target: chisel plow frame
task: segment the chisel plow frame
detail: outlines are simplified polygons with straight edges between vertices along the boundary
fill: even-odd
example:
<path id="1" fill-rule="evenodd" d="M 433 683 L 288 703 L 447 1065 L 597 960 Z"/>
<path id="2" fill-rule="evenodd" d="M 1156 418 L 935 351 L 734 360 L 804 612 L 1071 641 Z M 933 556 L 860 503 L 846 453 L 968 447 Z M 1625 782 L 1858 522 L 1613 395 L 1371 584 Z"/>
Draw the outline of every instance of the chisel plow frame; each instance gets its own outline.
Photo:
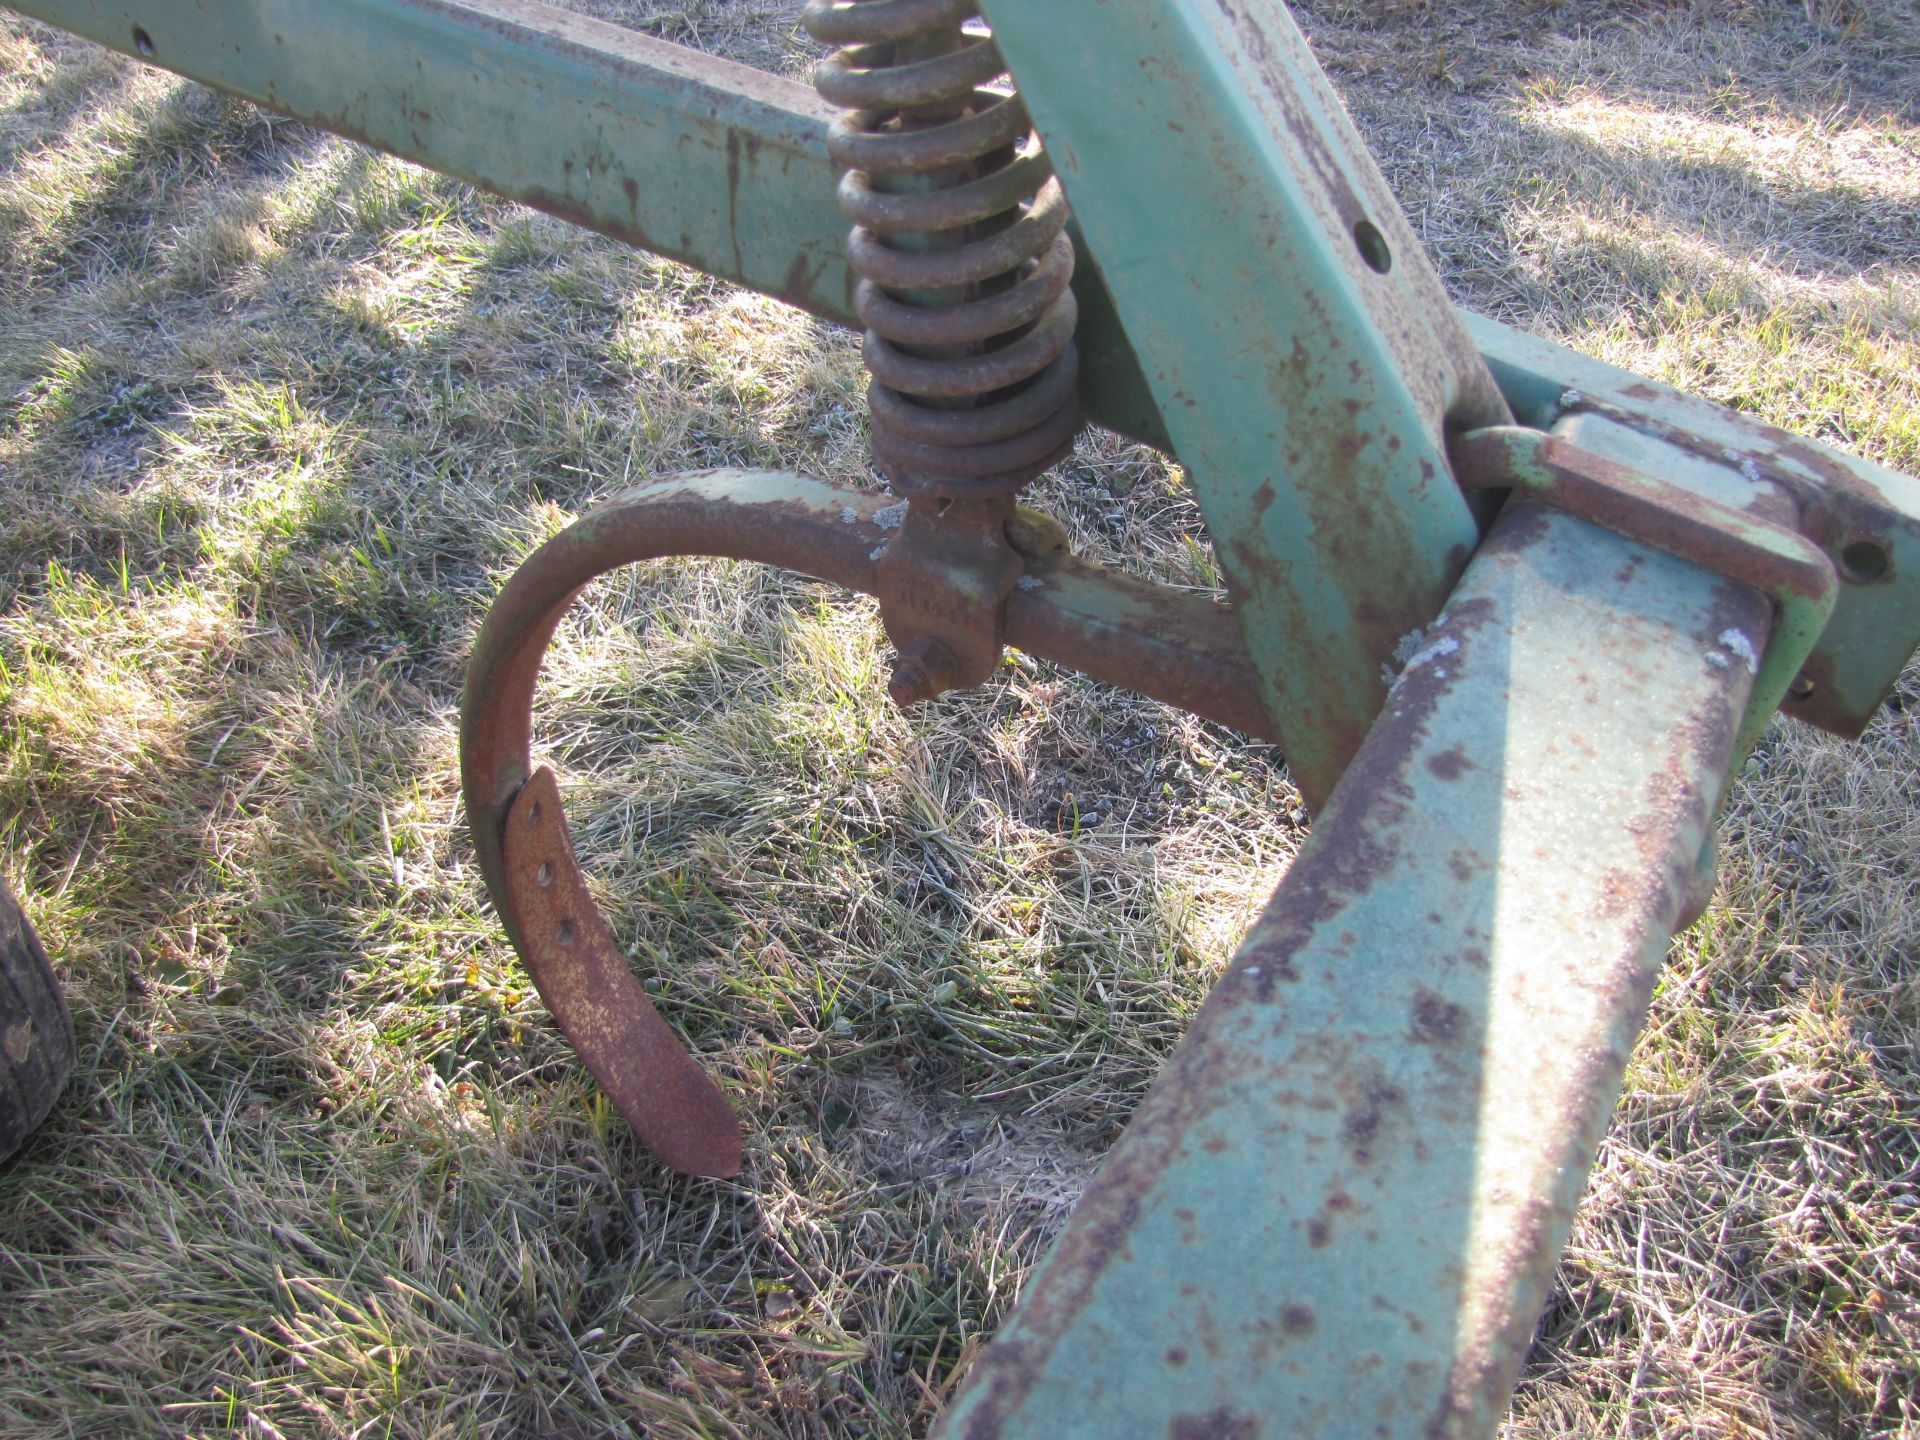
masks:
<path id="1" fill-rule="evenodd" d="M 1408 221 L 1279 0 L 814 0 L 806 23 L 834 52 L 814 89 L 524 0 L 12 0 L 12 7 L 213 86 L 867 332 L 876 459 L 891 496 L 792 474 L 727 470 L 673 474 L 608 500 L 536 552 L 500 593 L 473 656 L 463 714 L 463 780 L 476 849 L 500 915 L 565 1032 L 644 1141 L 680 1171 L 727 1176 L 741 1168 L 741 1132 L 727 1101 L 657 1013 L 598 914 L 573 855 L 554 776 L 531 763 L 534 687 L 545 646 L 578 590 L 608 569 L 669 554 L 718 554 L 785 566 L 879 596 L 901 705 L 983 680 L 1009 643 L 1281 744 L 1315 818 L 1305 845 L 1023 1297 L 941 1421 L 950 1436 L 1488 1435 L 1504 1409 L 1669 942 L 1711 890 L 1713 822 L 1727 783 L 1776 709 L 1849 737 L 1865 727 L 1920 638 L 1920 487 L 1912 480 L 1452 308 Z M 1185 467 L 1228 583 L 1230 603 L 1154 585 L 1072 555 L 1060 527 L 1018 503 L 1019 488 L 1069 449 L 1084 419 L 1161 448 Z"/>

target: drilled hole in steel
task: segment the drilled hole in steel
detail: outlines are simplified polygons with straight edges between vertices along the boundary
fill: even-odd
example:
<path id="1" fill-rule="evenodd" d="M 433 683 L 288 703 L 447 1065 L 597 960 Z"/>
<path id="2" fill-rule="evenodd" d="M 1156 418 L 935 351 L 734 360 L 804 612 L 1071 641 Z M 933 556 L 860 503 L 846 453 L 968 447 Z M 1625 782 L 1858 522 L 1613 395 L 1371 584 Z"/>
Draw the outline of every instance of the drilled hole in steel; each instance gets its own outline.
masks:
<path id="1" fill-rule="evenodd" d="M 1881 578 L 1888 570 L 1889 558 L 1884 547 L 1877 543 L 1868 541 L 1858 541 L 1846 546 L 1841 553 L 1842 570 L 1846 579 L 1855 583 L 1871 583 Z"/>
<path id="2" fill-rule="evenodd" d="M 553 878 L 553 868 L 550 862 L 542 862 L 538 868 L 535 877 L 537 884 L 543 887 L 550 886 Z"/>
<path id="3" fill-rule="evenodd" d="M 575 928 L 571 920 L 561 920 L 555 930 L 555 938 L 558 944 L 564 947 L 572 944 L 575 934 Z"/>
<path id="4" fill-rule="evenodd" d="M 135 49 L 142 58 L 152 59 L 156 53 L 156 48 L 150 34 L 142 27 L 135 25 L 132 30 L 132 37 Z"/>
<path id="5" fill-rule="evenodd" d="M 1811 699 L 1816 689 L 1816 683 L 1802 671 L 1790 684 L 1787 691 L 1787 700 L 1796 702 Z"/>
<path id="6" fill-rule="evenodd" d="M 1392 255 L 1384 237 L 1378 228 L 1370 221 L 1363 219 L 1355 224 L 1352 233 L 1358 249 L 1365 263 L 1378 274 L 1387 274 L 1392 265 Z"/>

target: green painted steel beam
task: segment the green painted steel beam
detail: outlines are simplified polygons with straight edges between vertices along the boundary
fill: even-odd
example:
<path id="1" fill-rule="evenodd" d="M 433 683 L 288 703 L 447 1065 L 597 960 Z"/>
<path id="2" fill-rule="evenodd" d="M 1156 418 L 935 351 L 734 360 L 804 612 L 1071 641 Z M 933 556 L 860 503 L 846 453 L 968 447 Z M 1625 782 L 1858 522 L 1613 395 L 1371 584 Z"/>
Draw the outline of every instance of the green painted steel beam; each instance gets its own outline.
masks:
<path id="1" fill-rule="evenodd" d="M 235 0 L 211 7 L 194 0 L 6 0 L 13 8 L 197 80 L 783 299 L 836 323 L 853 324 L 835 172 L 824 149 L 829 112 L 808 87 L 528 0 Z M 1849 736 L 1865 727 L 1920 640 L 1920 482 L 1479 317 L 1461 311 L 1461 319 L 1519 420 L 1546 429 L 1569 407 L 1607 416 L 1648 435 L 1686 442 L 1706 457 L 1788 482 L 1846 583 L 1786 712 Z M 1124 233 L 1111 256 L 1083 241 L 1079 292 L 1083 405 L 1098 423 L 1164 448 L 1174 448 L 1101 276 L 1103 265 L 1136 286 L 1138 246 Z M 1244 308 L 1244 297 L 1208 292 Z"/>
<path id="2" fill-rule="evenodd" d="M 31 0 L 13 7 L 269 109 L 363 142 L 834 319 L 851 316 L 842 221 L 825 178 L 824 109 L 800 100 L 811 92 L 772 76 L 567 11 L 517 0 L 265 0 L 209 5 L 202 0 Z"/>
<path id="3" fill-rule="evenodd" d="M 5 0 L 9 7 L 280 113 L 374 147 L 847 325 L 856 324 L 844 247 L 847 223 L 834 197 L 839 173 L 827 157 L 825 136 L 833 111 L 806 85 L 530 0 L 101 0 Z M 1079 341 L 1087 412 L 1096 422 L 1153 444 L 1165 444 L 1158 416 L 1127 342 L 1087 266 Z"/>
<path id="4" fill-rule="evenodd" d="M 1454 312 L 1420 242 L 1285 7 L 1270 0 L 1028 0 L 987 3 L 995 35 L 1062 182 L 1201 505 L 1296 782 L 1317 809 L 1367 732 L 1386 690 L 1381 671 L 1408 634 L 1433 619 L 1480 538 L 1476 516 L 1451 477 L 1446 431 L 1507 423 L 1510 412 Z"/>
<path id="5" fill-rule="evenodd" d="M 1512 502 L 1391 689 L 1383 712 L 1272 900 L 937 1432 L 951 1440 L 1088 1440 L 1151 1435 L 1390 1440 L 1492 1435 L 1528 1343 L 1672 933 L 1701 898 L 1696 880 L 1769 618 L 1759 593 L 1534 502 Z"/>

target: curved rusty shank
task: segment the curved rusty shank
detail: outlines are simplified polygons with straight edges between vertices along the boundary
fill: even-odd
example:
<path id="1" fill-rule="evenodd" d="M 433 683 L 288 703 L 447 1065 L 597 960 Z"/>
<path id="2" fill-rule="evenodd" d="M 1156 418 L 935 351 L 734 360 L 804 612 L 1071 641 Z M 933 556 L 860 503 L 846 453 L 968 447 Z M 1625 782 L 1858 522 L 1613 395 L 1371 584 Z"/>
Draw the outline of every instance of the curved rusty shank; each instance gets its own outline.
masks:
<path id="1" fill-rule="evenodd" d="M 470 663 L 461 716 L 462 784 L 480 867 L 503 924 L 564 1033 L 647 1146 L 681 1173 L 730 1177 L 742 1163 L 739 1124 L 719 1090 L 675 1038 L 627 966 L 586 887 L 570 844 L 555 778 L 530 760 L 533 694 L 542 657 L 563 614 L 588 580 L 625 564 L 672 555 L 714 555 L 780 565 L 871 594 L 875 586 L 875 556 L 899 521 L 887 498 L 780 471 L 713 470 L 680 474 L 613 498 L 543 545 L 514 574 L 488 614 Z M 1205 596 L 1149 584 L 1073 558 L 1056 535 L 1030 518 L 1011 529 L 1027 573 L 1007 602 L 1007 639 L 1018 646 L 1266 738 L 1272 738 L 1231 609 Z"/>
<path id="2" fill-rule="evenodd" d="M 722 1093 L 683 1046 L 638 985 L 587 888 L 568 837 L 564 812 L 553 771 L 541 766 L 508 805 L 503 834 L 505 903 L 501 914 L 513 916 L 528 967 L 570 1039 L 647 1146 L 680 1173 L 725 1178 L 737 1174 L 741 1164 L 741 1127 Z"/>
<path id="3" fill-rule="evenodd" d="M 726 1177 L 740 1170 L 739 1123 L 718 1088 L 674 1038 L 629 969 L 590 897 L 569 843 L 557 788 L 547 770 L 531 776 L 530 749 L 533 693 L 540 663 L 556 627 L 586 581 L 634 561 L 678 554 L 715 554 L 785 565 L 859 588 L 869 579 L 871 564 L 854 529 L 823 513 L 815 485 L 798 477 L 722 471 L 678 476 L 592 512 L 536 551 L 515 573 L 491 609 L 470 663 L 462 710 L 462 782 L 478 857 L 490 894 L 543 999 L 583 1060 L 647 1146 L 681 1173 Z"/>

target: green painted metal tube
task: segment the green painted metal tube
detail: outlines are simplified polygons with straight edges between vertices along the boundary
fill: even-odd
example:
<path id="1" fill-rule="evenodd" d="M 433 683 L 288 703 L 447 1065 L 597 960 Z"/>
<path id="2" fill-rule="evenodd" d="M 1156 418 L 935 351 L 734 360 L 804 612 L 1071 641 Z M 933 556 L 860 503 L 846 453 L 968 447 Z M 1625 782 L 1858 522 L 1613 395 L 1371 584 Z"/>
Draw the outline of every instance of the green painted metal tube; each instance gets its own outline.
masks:
<path id="1" fill-rule="evenodd" d="M 1009 1322 L 979 1361 L 939 1433 L 951 1439 L 1206 1436 L 1391 1439 L 1491 1435 L 1524 1353 L 1673 929 L 1685 914 L 1754 676 L 1749 660 L 1769 619 L 1759 593 L 1534 502 L 1510 502 L 1449 603 L 1393 685 L 1385 709 L 1272 901 L 1120 1141 Z"/>
<path id="2" fill-rule="evenodd" d="M 846 221 L 834 197 L 839 176 L 824 143 L 833 112 L 808 86 L 531 0 L 185 0 L 6 0 L 12 8 L 187 77 L 801 307 L 835 323 L 854 325 L 853 280 L 844 258 Z M 1096 422 L 1154 444 L 1166 443 L 1156 408 L 1092 266 L 1082 278 L 1081 369 L 1086 411 Z"/>
<path id="3" fill-rule="evenodd" d="M 1028 0 L 989 4 L 989 18 L 1135 350 L 1207 520 L 1295 780 L 1316 809 L 1365 736 L 1385 692 L 1381 672 L 1406 634 L 1433 619 L 1480 538 L 1474 512 L 1450 479 L 1446 427 L 1508 424 L 1509 411 L 1459 321 L 1418 239 L 1284 6 L 1272 0 Z"/>
<path id="4" fill-rule="evenodd" d="M 827 113 L 791 82 L 553 7 L 516 0 L 263 0 L 213 5 L 194 0 L 31 0 L 13 7 L 262 106 L 366 143 L 837 320 L 852 316 L 840 218 L 823 149 Z"/>

